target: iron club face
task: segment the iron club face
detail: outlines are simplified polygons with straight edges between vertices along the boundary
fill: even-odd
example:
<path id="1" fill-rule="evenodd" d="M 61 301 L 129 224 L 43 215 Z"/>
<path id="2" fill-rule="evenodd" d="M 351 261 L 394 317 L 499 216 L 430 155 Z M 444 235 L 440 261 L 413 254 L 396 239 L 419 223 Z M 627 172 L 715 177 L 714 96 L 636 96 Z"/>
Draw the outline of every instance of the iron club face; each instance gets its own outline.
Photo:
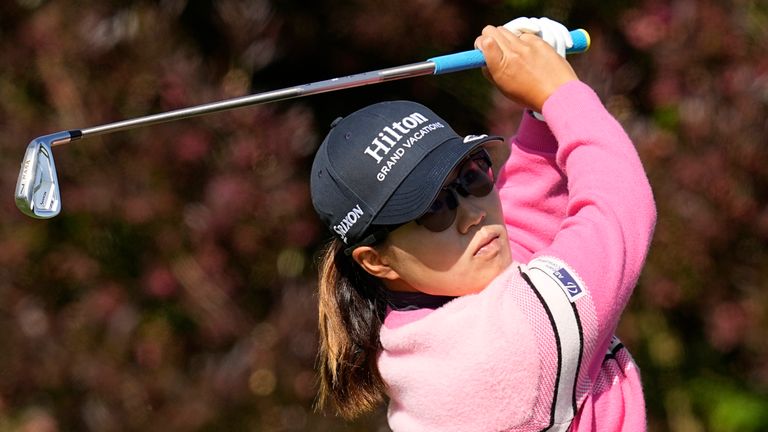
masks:
<path id="1" fill-rule="evenodd" d="M 39 137 L 29 143 L 22 161 L 16 187 L 15 200 L 17 207 L 25 214 L 34 218 L 47 219 L 57 216 L 61 209 L 61 203 L 59 185 L 51 145 L 55 143 L 69 141 L 70 137 L 69 132 L 61 132 L 56 134 Z"/>

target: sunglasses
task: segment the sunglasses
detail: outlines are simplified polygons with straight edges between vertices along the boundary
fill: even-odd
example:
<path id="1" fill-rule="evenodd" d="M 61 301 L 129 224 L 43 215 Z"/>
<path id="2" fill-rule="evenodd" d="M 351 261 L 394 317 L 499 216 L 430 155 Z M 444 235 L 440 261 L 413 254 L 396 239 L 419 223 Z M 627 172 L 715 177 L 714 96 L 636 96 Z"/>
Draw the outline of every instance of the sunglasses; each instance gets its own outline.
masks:
<path id="1" fill-rule="evenodd" d="M 443 186 L 428 210 L 414 221 L 432 232 L 440 232 L 449 228 L 455 220 L 459 203 L 457 193 L 463 197 L 473 196 L 478 197 L 486 197 L 493 189 L 495 180 L 490 156 L 485 149 L 481 148 L 467 156 L 460 164 L 457 169 L 458 173 L 455 179 Z M 372 245 L 382 242 L 389 233 L 403 225 L 379 226 L 360 242 L 343 250 L 345 255 L 350 255 L 356 247 L 364 245 Z"/>
<path id="2" fill-rule="evenodd" d="M 488 152 L 484 149 L 480 149 L 467 157 L 458 167 L 458 173 L 455 180 L 443 186 L 428 210 L 414 222 L 433 232 L 441 232 L 452 226 L 455 220 L 459 203 L 457 193 L 463 197 L 485 197 L 491 192 L 494 186 L 494 175 L 492 169 L 492 163 Z"/>

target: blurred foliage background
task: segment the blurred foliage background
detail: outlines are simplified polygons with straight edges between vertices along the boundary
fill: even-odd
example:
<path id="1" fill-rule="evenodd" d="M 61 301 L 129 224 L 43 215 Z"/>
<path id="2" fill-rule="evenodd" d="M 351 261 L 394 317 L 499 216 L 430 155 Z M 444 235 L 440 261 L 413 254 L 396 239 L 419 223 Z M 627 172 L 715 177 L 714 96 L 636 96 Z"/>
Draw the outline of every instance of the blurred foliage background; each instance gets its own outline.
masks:
<path id="1" fill-rule="evenodd" d="M 528 0 L 233 0 L 81 1 L 10 0 L 0 3 L 0 179 L 2 187 L 0 238 L 0 431 L 239 430 L 270 431 L 387 431 L 383 410 L 352 424 L 314 411 L 316 335 L 315 261 L 328 235 L 311 211 L 307 173 L 315 149 L 333 118 L 381 99 L 409 98 L 433 107 L 461 133 L 514 133 L 521 111 L 494 92 L 477 71 L 395 82 L 251 108 L 80 141 L 54 150 L 62 188 L 63 214 L 47 222 L 26 218 L 15 208 L 12 197 L 21 158 L 29 139 L 54 131 L 86 127 L 210 101 L 424 60 L 430 56 L 469 49 L 485 23 L 501 24 L 517 16 L 548 16 L 592 33 L 591 52 L 570 58 L 581 78 L 593 86 L 633 138 L 646 165 L 658 201 L 659 223 L 646 269 L 619 332 L 642 368 L 651 431 L 768 431 L 768 115 L 768 2 L 753 0 L 532 1 Z"/>

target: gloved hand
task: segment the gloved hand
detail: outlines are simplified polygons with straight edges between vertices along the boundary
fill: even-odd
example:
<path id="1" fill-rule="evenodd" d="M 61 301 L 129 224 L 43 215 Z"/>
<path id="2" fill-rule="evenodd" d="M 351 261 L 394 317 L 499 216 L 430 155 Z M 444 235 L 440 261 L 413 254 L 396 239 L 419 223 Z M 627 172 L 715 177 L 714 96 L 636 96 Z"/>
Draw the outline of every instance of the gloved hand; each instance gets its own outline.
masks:
<path id="1" fill-rule="evenodd" d="M 518 36 L 524 33 L 531 33 L 540 37 L 551 46 L 553 47 L 560 56 L 565 57 L 566 49 L 573 47 L 573 41 L 569 31 L 563 24 L 545 17 L 537 18 L 519 17 L 505 24 L 505 28 Z M 545 121 L 543 115 L 537 112 L 532 111 L 533 116 L 539 120 Z"/>
<path id="2" fill-rule="evenodd" d="M 539 18 L 535 18 L 519 17 L 505 24 L 504 27 L 518 36 L 523 33 L 529 33 L 534 34 L 540 37 L 556 50 L 563 58 L 567 49 L 573 47 L 573 41 L 569 31 L 563 24 L 545 17 Z"/>

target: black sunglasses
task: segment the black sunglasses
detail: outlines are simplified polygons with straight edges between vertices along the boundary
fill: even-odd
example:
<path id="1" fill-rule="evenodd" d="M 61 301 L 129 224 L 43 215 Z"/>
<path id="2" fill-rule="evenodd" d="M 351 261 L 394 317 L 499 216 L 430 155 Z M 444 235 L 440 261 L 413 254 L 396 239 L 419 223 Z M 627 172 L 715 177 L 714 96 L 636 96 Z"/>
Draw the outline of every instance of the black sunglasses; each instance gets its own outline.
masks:
<path id="1" fill-rule="evenodd" d="M 470 196 L 479 197 L 485 197 L 491 192 L 494 186 L 494 177 L 491 160 L 487 150 L 481 149 L 471 154 L 459 165 L 456 179 L 442 187 L 440 191 L 428 210 L 414 222 L 434 232 L 440 232 L 449 228 L 455 220 L 459 203 L 457 193 L 464 197 Z"/>
<path id="2" fill-rule="evenodd" d="M 485 148 L 481 148 L 465 158 L 457 168 L 458 174 L 454 180 L 443 186 L 428 210 L 414 221 L 432 232 L 440 232 L 449 228 L 455 220 L 459 203 L 457 193 L 464 197 L 470 196 L 479 197 L 487 196 L 493 189 L 495 180 L 490 156 Z M 345 249 L 344 253 L 349 256 L 356 247 L 380 243 L 386 238 L 388 234 L 404 224 L 384 226 L 377 226 L 369 235 L 359 242 Z"/>

